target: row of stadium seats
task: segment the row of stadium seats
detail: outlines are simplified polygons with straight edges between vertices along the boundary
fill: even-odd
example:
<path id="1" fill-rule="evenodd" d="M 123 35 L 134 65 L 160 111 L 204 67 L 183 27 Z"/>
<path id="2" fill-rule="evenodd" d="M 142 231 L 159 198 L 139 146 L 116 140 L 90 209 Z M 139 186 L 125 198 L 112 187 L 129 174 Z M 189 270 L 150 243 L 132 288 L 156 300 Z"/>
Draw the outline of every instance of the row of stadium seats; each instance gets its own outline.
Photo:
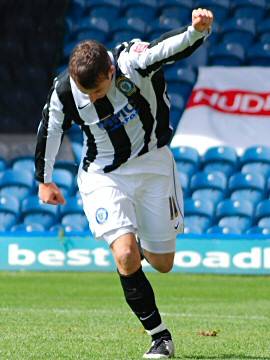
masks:
<path id="1" fill-rule="evenodd" d="M 245 233 L 255 226 L 259 226 L 258 232 L 265 228 L 270 228 L 270 147 L 260 146 L 247 148 L 242 155 L 238 156 L 234 148 L 228 147 L 211 147 L 201 157 L 195 148 L 181 146 L 183 147 L 172 148 L 185 198 L 185 233 L 191 233 L 220 232 L 224 231 L 228 233 Z M 64 227 L 70 230 L 87 230 L 88 226 L 83 210 L 75 179 L 77 170 L 77 166 L 71 161 L 57 161 L 53 179 L 61 189 L 67 200 L 67 205 L 58 207 L 40 203 L 37 196 L 37 185 L 33 178 L 34 160 L 30 157 L 12 159 L 9 163 L 1 158 L 0 165 L 0 221 L 2 230 L 20 230 L 24 227 L 28 227 L 31 231 L 42 227 L 46 230 L 55 230 Z M 77 154 L 78 159 L 81 154 Z"/>
<path id="2" fill-rule="evenodd" d="M 232 16 L 239 17 L 251 17 L 260 20 L 266 16 L 269 9 L 269 3 L 265 0 L 72 0 L 69 12 L 74 17 L 80 18 L 91 13 L 92 16 L 106 16 L 109 10 L 113 20 L 121 15 L 145 17 L 148 20 L 160 16 L 161 14 L 168 15 L 172 13 L 179 17 L 179 19 L 184 20 L 189 16 L 193 8 L 200 7 L 210 8 L 215 14 L 217 20 L 222 21 Z"/>
<path id="3" fill-rule="evenodd" d="M 209 181 L 209 187 L 214 186 L 220 186 L 220 190 L 225 191 L 228 183 L 229 192 L 234 190 L 236 186 L 251 188 L 252 187 L 262 191 L 269 188 L 267 181 L 270 175 L 270 147 L 264 146 L 254 146 L 247 148 L 240 157 L 233 147 L 224 146 L 211 147 L 201 156 L 195 148 L 186 146 L 172 148 L 174 157 L 176 161 L 177 167 L 181 176 L 186 176 L 187 181 L 183 180 L 183 187 L 186 188 L 190 181 L 191 191 L 198 185 L 193 185 L 199 181 L 205 184 Z M 34 159 L 32 156 L 18 156 L 8 161 L 0 157 L 0 189 L 6 186 L 17 183 L 32 189 L 33 187 Z M 74 184 L 74 180 L 80 159 L 82 146 L 80 143 L 74 142 L 72 143 L 75 161 L 67 160 L 57 161 L 55 165 L 54 180 L 57 184 L 65 189 L 70 189 Z M 205 174 L 219 172 L 219 177 L 210 179 L 204 178 Z M 194 180 L 197 178 L 204 180 Z M 190 180 L 193 175 L 193 180 Z"/>
<path id="4" fill-rule="evenodd" d="M 239 200 L 227 199 L 220 201 L 216 206 L 209 198 L 199 199 L 192 198 L 186 198 L 184 203 L 185 219 L 185 233 L 222 233 L 241 234 L 254 232 L 261 233 L 268 232 L 262 229 L 270 229 L 270 199 L 262 200 L 254 208 L 250 201 L 242 199 Z M 62 206 L 55 206 L 42 203 L 36 196 L 31 196 L 25 199 L 20 204 L 17 198 L 10 195 L 0 195 L 0 231 L 19 231 L 23 230 L 30 231 L 56 231 L 62 228 L 66 231 L 86 231 L 88 228 L 88 223 L 83 211 L 81 198 L 79 196 L 67 198 L 67 204 Z"/>
<path id="5" fill-rule="evenodd" d="M 148 41 L 158 37 L 163 33 L 190 23 L 192 9 L 199 6 L 212 9 L 215 15 L 215 20 L 211 35 L 205 46 L 200 48 L 193 56 L 181 62 L 183 66 L 226 65 L 236 66 L 241 65 L 260 65 L 265 66 L 269 65 L 270 49 L 270 35 L 269 4 L 264 0 L 231 1 L 227 0 L 205 0 L 197 1 L 181 0 L 159 1 L 138 1 L 130 0 L 116 1 L 106 0 L 100 1 L 72 0 L 66 19 L 66 33 L 62 64 L 66 64 L 71 51 L 77 42 L 86 39 L 93 38 L 103 43 L 109 48 L 114 47 L 117 43 L 134 38 L 138 38 Z"/>

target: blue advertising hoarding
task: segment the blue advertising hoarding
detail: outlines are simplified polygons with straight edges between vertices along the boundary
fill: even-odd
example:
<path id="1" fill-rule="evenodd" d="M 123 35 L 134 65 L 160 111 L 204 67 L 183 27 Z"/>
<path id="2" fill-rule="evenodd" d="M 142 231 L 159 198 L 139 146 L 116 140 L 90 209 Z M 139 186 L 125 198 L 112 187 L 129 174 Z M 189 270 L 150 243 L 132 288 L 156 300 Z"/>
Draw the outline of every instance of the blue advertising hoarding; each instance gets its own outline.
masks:
<path id="1" fill-rule="evenodd" d="M 63 237 L 38 235 L 0 236 L 0 270 L 10 271 L 14 270 L 48 271 L 113 271 L 115 267 L 111 253 L 106 243 L 101 241 L 97 241 L 87 234 L 83 236 L 72 235 Z M 256 238 L 247 236 L 203 236 L 181 235 L 177 240 L 176 252 L 173 270 L 175 272 L 212 273 L 241 274 L 270 274 L 270 239 L 260 236 Z M 143 264 L 145 271 L 153 271 L 152 267 L 145 260 Z"/>

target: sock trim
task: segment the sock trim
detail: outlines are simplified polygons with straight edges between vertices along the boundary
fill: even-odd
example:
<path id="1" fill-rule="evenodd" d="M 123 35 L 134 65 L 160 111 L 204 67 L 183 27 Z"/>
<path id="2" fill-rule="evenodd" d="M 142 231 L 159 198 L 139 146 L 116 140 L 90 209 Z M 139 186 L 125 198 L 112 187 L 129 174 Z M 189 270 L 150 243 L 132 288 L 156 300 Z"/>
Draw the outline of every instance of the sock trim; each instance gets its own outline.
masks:
<path id="1" fill-rule="evenodd" d="M 147 334 L 151 335 L 152 336 L 159 332 L 166 330 L 167 328 L 162 322 L 160 325 L 155 328 L 151 330 L 146 330 Z"/>

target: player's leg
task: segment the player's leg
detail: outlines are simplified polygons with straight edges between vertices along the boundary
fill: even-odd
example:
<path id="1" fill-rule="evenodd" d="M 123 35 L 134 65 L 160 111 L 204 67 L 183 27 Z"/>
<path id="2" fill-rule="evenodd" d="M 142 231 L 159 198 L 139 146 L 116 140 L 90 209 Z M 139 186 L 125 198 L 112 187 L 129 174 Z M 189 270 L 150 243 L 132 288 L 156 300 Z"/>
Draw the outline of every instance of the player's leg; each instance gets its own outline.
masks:
<path id="1" fill-rule="evenodd" d="M 141 191 L 136 207 L 138 230 L 138 234 L 140 239 L 140 243 L 145 257 L 150 264 L 160 272 L 169 272 L 173 265 L 175 251 L 176 235 L 182 231 L 183 227 L 183 207 L 181 187 L 177 187 L 177 183 L 172 173 L 172 176 L 160 175 L 146 176 Z M 166 358 L 174 356 L 174 348 L 170 332 L 169 334 L 155 338 L 149 350 L 144 356 L 146 358 Z"/>
<path id="2" fill-rule="evenodd" d="M 135 235 L 137 225 L 135 211 L 133 204 L 129 197 L 117 188 L 106 186 L 88 194 L 82 193 L 84 209 L 89 221 L 92 233 L 98 238 L 105 239 L 110 246 L 116 262 L 121 283 L 127 303 L 138 318 L 148 333 L 152 335 L 153 341 L 162 336 L 170 337 L 170 334 L 163 323 L 156 305 L 154 293 L 152 288 L 141 267 L 141 259 Z"/>
<path id="3" fill-rule="evenodd" d="M 158 271 L 162 273 L 166 273 L 170 272 L 173 266 L 174 260 L 175 252 L 166 253 L 160 254 L 153 253 L 144 249 L 142 249 L 142 250 L 144 256 L 151 265 Z"/>
<path id="4" fill-rule="evenodd" d="M 118 270 L 121 283 L 127 303 L 138 318 L 147 332 L 155 338 L 156 334 L 169 334 L 165 326 L 162 322 L 159 311 L 156 305 L 154 293 L 151 285 L 144 273 L 141 266 L 141 261 L 140 254 L 134 233 L 128 233 L 121 236 L 111 243 L 111 247 Z"/>

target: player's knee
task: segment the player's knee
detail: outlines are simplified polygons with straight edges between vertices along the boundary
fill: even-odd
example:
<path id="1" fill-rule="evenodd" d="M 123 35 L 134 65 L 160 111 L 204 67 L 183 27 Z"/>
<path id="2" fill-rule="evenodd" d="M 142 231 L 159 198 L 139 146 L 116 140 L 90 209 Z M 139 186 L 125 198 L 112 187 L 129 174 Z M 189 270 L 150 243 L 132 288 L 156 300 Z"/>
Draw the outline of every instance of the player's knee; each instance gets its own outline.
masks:
<path id="1" fill-rule="evenodd" d="M 122 274 L 126 274 L 127 275 L 132 273 L 138 269 L 140 265 L 140 259 L 137 255 L 133 248 L 131 247 L 124 247 L 116 256 L 116 260 L 118 268 Z"/>

